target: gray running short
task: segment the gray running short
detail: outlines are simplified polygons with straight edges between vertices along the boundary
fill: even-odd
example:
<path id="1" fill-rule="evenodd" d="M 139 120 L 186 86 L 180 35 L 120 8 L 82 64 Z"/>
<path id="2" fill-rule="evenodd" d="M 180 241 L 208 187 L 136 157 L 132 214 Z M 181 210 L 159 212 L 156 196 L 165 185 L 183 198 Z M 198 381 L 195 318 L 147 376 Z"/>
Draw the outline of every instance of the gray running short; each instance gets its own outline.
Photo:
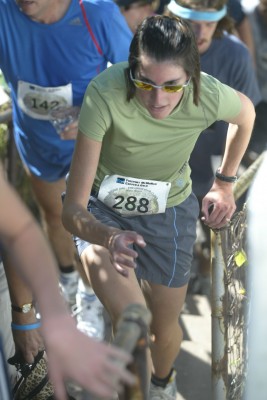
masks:
<path id="1" fill-rule="evenodd" d="M 124 230 L 132 230 L 142 235 L 146 243 L 146 248 L 141 248 L 133 245 L 138 254 L 136 273 L 138 279 L 146 280 L 152 283 L 159 284 L 170 287 L 180 287 L 188 283 L 190 276 L 190 272 L 193 254 L 193 247 L 196 237 L 196 224 L 199 214 L 199 205 L 195 196 L 193 193 L 182 203 L 177 206 L 171 207 L 166 209 L 165 213 L 142 216 L 123 217 L 116 213 L 91 195 L 87 210 L 92 213 L 96 219 L 105 224 Z M 75 243 L 80 256 L 84 249 L 88 247 L 90 243 L 80 239 L 74 236 Z"/>

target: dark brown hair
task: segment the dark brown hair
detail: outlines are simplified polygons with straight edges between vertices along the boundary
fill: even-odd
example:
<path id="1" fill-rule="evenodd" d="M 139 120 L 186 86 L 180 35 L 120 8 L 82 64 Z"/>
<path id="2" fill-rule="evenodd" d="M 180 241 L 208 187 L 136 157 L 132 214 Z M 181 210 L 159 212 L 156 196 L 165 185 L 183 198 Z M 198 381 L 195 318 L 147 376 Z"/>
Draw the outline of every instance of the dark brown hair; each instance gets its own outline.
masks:
<path id="1" fill-rule="evenodd" d="M 193 98 L 194 104 L 198 105 L 200 86 L 200 67 L 199 54 L 194 34 L 189 24 L 184 20 L 178 17 L 173 17 L 159 15 L 146 18 L 139 26 L 132 40 L 130 47 L 130 51 L 128 60 L 129 66 L 125 71 L 127 86 L 127 101 L 134 97 L 136 88 L 130 79 L 129 72 L 131 70 L 134 76 L 136 70 L 140 64 L 140 56 L 144 54 L 158 62 L 170 61 L 182 67 L 190 78 L 193 84 Z"/>

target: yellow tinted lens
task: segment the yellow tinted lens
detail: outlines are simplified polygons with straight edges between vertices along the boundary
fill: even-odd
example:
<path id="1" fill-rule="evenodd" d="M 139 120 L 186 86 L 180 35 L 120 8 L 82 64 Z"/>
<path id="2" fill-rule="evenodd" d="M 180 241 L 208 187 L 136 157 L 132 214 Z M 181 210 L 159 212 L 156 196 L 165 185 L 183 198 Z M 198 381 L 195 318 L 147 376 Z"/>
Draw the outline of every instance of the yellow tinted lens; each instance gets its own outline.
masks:
<path id="1" fill-rule="evenodd" d="M 171 86 L 165 85 L 163 88 L 164 91 L 168 93 L 173 93 L 181 91 L 183 88 L 183 86 L 179 85 Z"/>
<path id="2" fill-rule="evenodd" d="M 149 91 L 152 90 L 152 85 L 149 84 L 141 81 L 135 80 L 134 79 L 134 83 L 136 87 L 141 89 Z"/>

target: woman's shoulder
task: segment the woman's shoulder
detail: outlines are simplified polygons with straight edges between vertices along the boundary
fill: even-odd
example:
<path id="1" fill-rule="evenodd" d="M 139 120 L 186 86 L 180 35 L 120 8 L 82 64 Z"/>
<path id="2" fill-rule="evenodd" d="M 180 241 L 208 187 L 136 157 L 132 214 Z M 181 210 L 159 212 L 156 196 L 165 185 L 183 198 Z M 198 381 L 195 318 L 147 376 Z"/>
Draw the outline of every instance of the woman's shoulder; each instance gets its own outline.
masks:
<path id="1" fill-rule="evenodd" d="M 212 90 L 210 89 L 218 90 L 222 87 L 229 87 L 228 85 L 222 82 L 214 76 L 204 72 L 201 72 L 200 77 L 200 83 L 201 89 L 202 91 L 206 89 L 208 91 Z M 234 90 L 233 87 L 232 90 Z"/>
<path id="2" fill-rule="evenodd" d="M 200 83 L 201 91 L 209 91 L 213 89 L 215 90 L 216 89 L 217 91 L 218 84 L 222 83 L 216 78 L 214 76 L 202 71 L 200 75 Z"/>
<path id="3" fill-rule="evenodd" d="M 126 103 L 126 81 L 124 77 L 125 69 L 128 65 L 127 61 L 122 63 L 114 64 L 102 72 L 93 79 L 92 79 L 87 88 L 85 95 L 87 103 L 98 105 L 98 108 L 105 109 L 109 112 L 114 107 L 118 108 Z"/>
<path id="4" fill-rule="evenodd" d="M 223 83 L 219 80 L 213 76 L 205 73 L 201 71 L 200 88 L 200 95 L 201 101 L 211 103 L 215 103 L 219 101 L 225 100 L 230 101 L 235 101 L 236 97 L 236 90 L 228 85 Z"/>
<path id="5" fill-rule="evenodd" d="M 122 62 L 112 65 L 95 77 L 92 81 L 92 85 L 93 85 L 99 89 L 104 94 L 111 91 L 116 90 L 121 90 L 126 87 L 125 79 L 124 76 L 126 67 L 127 69 L 128 63 L 126 62 Z"/>

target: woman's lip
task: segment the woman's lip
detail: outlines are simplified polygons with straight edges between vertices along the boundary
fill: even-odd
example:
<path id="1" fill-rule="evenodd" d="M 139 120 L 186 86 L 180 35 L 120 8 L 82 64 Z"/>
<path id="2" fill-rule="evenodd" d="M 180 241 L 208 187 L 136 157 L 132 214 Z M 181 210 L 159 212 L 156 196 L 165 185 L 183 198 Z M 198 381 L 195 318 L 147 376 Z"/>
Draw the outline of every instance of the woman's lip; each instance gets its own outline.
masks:
<path id="1" fill-rule="evenodd" d="M 149 107 L 156 110 L 160 110 L 165 108 L 167 106 L 156 106 L 152 105 Z"/>
<path id="2" fill-rule="evenodd" d="M 155 115 L 160 115 L 166 111 L 166 106 L 159 106 L 161 107 L 155 106 L 150 106 L 148 109 L 148 110 L 151 114 L 157 116 Z"/>

